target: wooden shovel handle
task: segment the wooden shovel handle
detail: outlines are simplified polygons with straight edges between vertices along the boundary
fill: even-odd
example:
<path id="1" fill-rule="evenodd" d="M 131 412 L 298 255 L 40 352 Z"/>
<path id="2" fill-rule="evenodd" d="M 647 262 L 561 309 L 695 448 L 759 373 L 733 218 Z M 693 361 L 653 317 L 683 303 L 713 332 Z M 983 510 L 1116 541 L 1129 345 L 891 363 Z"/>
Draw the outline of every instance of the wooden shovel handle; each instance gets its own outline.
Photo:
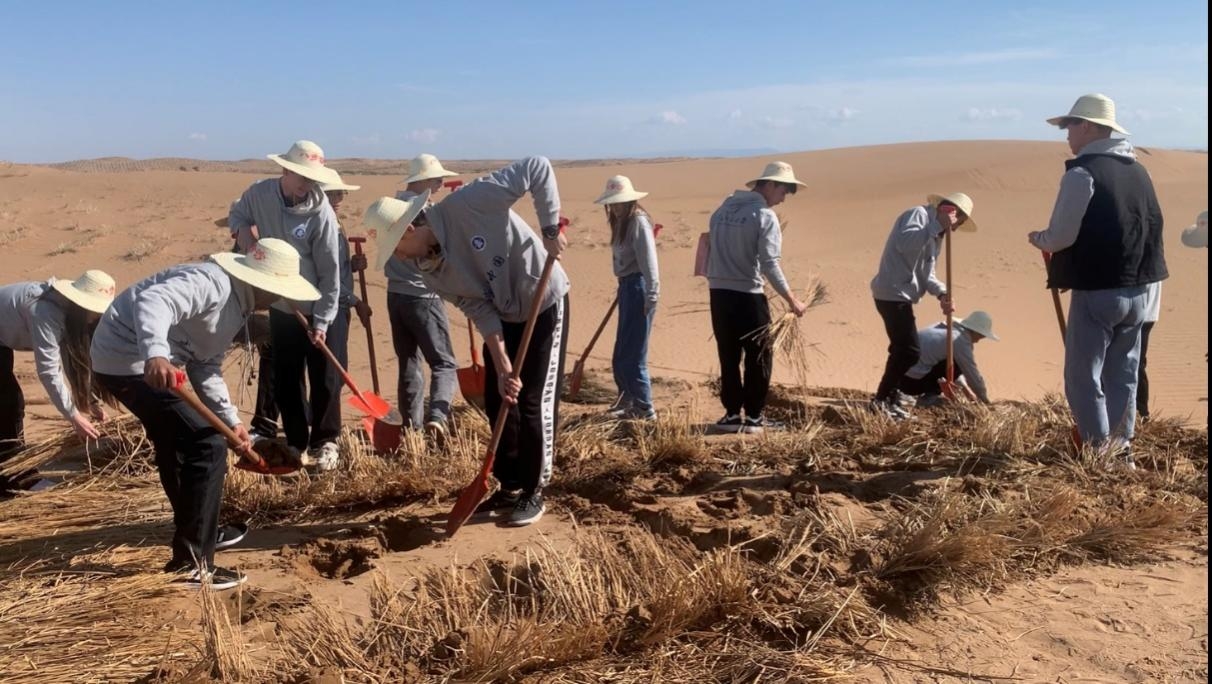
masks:
<path id="1" fill-rule="evenodd" d="M 579 362 L 583 364 L 588 357 L 607 324 L 618 304 L 617 295 L 612 302 L 605 315 L 600 323 L 586 348 L 580 358 Z"/>
<path id="2" fill-rule="evenodd" d="M 230 448 L 249 460 L 261 467 L 265 467 L 264 460 L 253 449 L 239 450 L 242 441 L 231 428 L 216 415 L 192 392 L 185 388 L 186 374 L 178 369 L 176 373 L 176 381 L 171 390 L 178 396 L 226 439 Z"/>
<path id="3" fill-rule="evenodd" d="M 373 337 L 373 330 L 368 324 L 366 330 L 368 346 L 368 352 L 372 381 L 372 386 L 375 393 L 380 393 L 380 386 L 377 368 L 377 363 Z M 368 301 L 368 291 L 364 268 L 358 271 L 361 299 L 364 302 Z M 348 241 L 354 245 L 355 255 L 363 255 L 362 244 L 367 239 L 363 237 L 351 237 Z"/>
<path id="4" fill-rule="evenodd" d="M 1056 316 L 1063 343 L 1067 337 L 1067 327 L 1059 290 L 1056 288 L 1050 288 Z M 1050 265 L 1051 253 L 1041 250 L 1041 254 L 1044 262 L 1046 271 L 1050 270 Z"/>
<path id="5" fill-rule="evenodd" d="M 467 321 L 469 336 L 470 354 L 473 367 L 477 367 L 481 366 L 478 349 L 475 340 L 474 322 L 468 316 Z"/>
<path id="6" fill-rule="evenodd" d="M 363 404 L 368 406 L 370 405 L 359 388 L 343 366 L 335 356 L 326 343 L 322 342 L 318 345 L 323 352 L 328 360 L 340 373 L 344 382 Z M 292 310 L 297 319 L 305 329 L 309 331 L 312 329 L 306 318 L 297 307 L 292 304 Z"/>

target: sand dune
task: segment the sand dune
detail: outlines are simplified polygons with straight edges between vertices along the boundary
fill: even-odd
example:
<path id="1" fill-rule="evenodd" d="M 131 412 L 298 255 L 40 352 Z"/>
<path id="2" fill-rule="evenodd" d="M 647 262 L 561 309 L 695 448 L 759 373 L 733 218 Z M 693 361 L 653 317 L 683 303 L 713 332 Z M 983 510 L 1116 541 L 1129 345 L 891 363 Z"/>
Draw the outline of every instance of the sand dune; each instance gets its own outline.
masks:
<path id="1" fill-rule="evenodd" d="M 977 352 L 995 398 L 1031 398 L 1061 389 L 1061 345 L 1038 253 L 1026 243 L 1026 232 L 1045 226 L 1068 151 L 1063 143 L 970 141 L 876 146 L 781 155 L 809 185 L 777 210 L 787 222 L 784 240 L 786 273 L 798 288 L 816 273 L 829 285 L 832 301 L 804 318 L 804 333 L 817 348 L 812 384 L 872 390 L 877 381 L 886 343 L 867 288 L 895 215 L 932 192 L 965 191 L 974 198 L 981 231 L 956 239 L 954 288 L 960 313 L 979 307 L 990 312 L 1003 342 L 981 344 Z M 212 223 L 258 174 L 227 171 L 199 173 L 172 168 L 212 168 L 218 163 L 181 160 L 103 164 L 93 159 L 78 168 L 98 168 L 88 173 L 36 166 L 8 165 L 0 176 L 0 246 L 9 256 L 0 267 L 0 282 L 73 275 L 88 267 L 106 268 L 125 285 L 160 268 L 228 248 L 227 234 Z M 608 175 L 624 173 L 650 195 L 644 203 L 664 229 L 659 238 L 663 292 L 650 359 L 655 374 L 704 379 L 717 371 L 706 301 L 706 282 L 691 275 L 695 241 L 722 198 L 755 174 L 768 158 L 581 162 L 558 170 L 564 213 L 573 220 L 572 247 L 565 261 L 573 282 L 571 352 L 580 354 L 613 295 L 607 228 L 595 199 Z M 1150 353 L 1156 413 L 1206 421 L 1207 252 L 1183 248 L 1176 236 L 1207 206 L 1207 156 L 1201 153 L 1143 149 L 1140 156 L 1153 177 L 1166 217 L 1167 256 L 1171 272 Z M 349 233 L 358 234 L 361 211 L 374 199 L 398 189 L 399 175 L 383 175 L 382 169 L 403 168 L 403 162 L 376 160 L 371 174 L 350 174 L 346 180 L 363 185 L 344 205 L 341 218 Z M 395 368 L 385 316 L 375 319 L 382 376 L 391 378 Z M 368 375 L 362 331 L 355 329 L 352 355 L 355 374 Z M 614 326 L 609 327 L 588 365 L 607 366 Z M 383 314 L 385 294 L 382 274 L 370 274 L 372 306 Z M 452 311 L 457 353 L 466 362 L 465 321 Z M 933 300 L 917 307 L 919 326 L 941 318 Z M 229 167 L 271 171 L 267 165 L 251 159 Z M 527 199 L 517 205 L 523 216 L 534 217 Z M 366 160 L 344 160 L 347 173 Z M 775 380 L 791 381 L 785 368 L 778 368 Z M 478 168 L 483 164 L 451 162 L 454 168 Z"/>

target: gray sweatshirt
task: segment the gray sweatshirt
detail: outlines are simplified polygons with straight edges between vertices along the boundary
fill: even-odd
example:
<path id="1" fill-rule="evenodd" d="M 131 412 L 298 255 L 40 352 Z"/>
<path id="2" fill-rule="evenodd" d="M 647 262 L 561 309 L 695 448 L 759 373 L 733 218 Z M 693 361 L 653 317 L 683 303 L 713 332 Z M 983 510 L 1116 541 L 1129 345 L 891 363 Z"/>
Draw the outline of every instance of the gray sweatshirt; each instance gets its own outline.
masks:
<path id="1" fill-rule="evenodd" d="M 281 192 L 279 178 L 256 181 L 231 208 L 229 215 L 229 227 L 236 234 L 240 249 L 244 252 L 255 242 L 251 230 L 255 224 L 260 238 L 278 238 L 287 242 L 298 251 L 301 262 L 301 275 L 319 290 L 322 298 L 316 302 L 295 302 L 302 312 L 314 316 L 314 328 L 324 331 L 336 317 L 340 293 L 340 242 L 337 218 L 324 194 L 317 187 L 302 203 L 287 208 Z M 281 301 L 273 306 L 286 313 L 291 313 L 291 302 Z"/>
<path id="2" fill-rule="evenodd" d="M 541 226 L 557 225 L 559 217 L 560 200 L 555 176 L 549 161 L 542 157 L 529 157 L 474 181 L 428 209 L 426 215 L 441 248 L 441 258 L 434 260 L 417 260 L 427 287 L 455 305 L 467 315 L 485 337 L 501 332 L 501 322 L 525 322 L 547 255 L 542 238 L 509 208 L 527 192 L 531 193 Z M 557 261 L 553 268 L 540 308 L 545 310 L 567 294 L 571 286 L 562 267 Z"/>
<path id="3" fill-rule="evenodd" d="M 54 279 L 44 282 L 24 282 L 0 287 L 0 346 L 19 351 L 33 351 L 36 372 L 52 404 L 66 418 L 70 418 L 76 411 L 71 392 L 62 372 L 60 343 L 66 331 L 65 312 L 53 299 L 42 297 L 51 289 Z"/>
<path id="4" fill-rule="evenodd" d="M 883 301 L 905 301 L 916 304 L 927 291 L 936 297 L 946 293 L 946 287 L 935 275 L 935 266 L 943 239 L 943 227 L 937 222 L 937 210 L 928 204 L 907 210 L 898 217 L 886 242 L 877 273 L 871 282 L 871 289 L 875 299 Z"/>
<path id="5" fill-rule="evenodd" d="M 762 293 L 766 279 L 778 294 L 785 297 L 790 296 L 790 288 L 781 268 L 781 229 L 778 218 L 758 192 L 738 190 L 724 201 L 711 217 L 709 223 L 710 244 L 707 273 L 709 288 L 731 290 L 750 293 Z"/>
<path id="6" fill-rule="evenodd" d="M 119 294 L 101 320 L 93 337 L 91 355 L 94 372 L 119 376 L 142 375 L 146 361 L 155 357 L 165 357 L 175 365 L 183 365 L 191 383 L 205 404 L 233 428 L 241 422 L 222 376 L 222 362 L 234 338 L 253 310 L 254 292 L 252 287 L 235 279 L 213 261 L 175 266 L 142 280 Z"/>
<path id="7" fill-rule="evenodd" d="M 1068 170 L 1062 177 L 1058 194 L 1050 220 L 1048 229 L 1031 235 L 1031 243 L 1046 252 L 1057 252 L 1069 247 L 1077 240 L 1085 213 L 1094 194 L 1094 181 L 1088 170 L 1079 166 Z M 1080 150 L 1077 156 L 1096 154 L 1137 158 L 1132 145 L 1128 140 L 1107 138 L 1091 142 Z"/>
<path id="8" fill-rule="evenodd" d="M 387 293 L 402 294 L 418 298 L 436 298 L 437 294 L 427 288 L 421 273 L 414 260 L 400 260 L 393 255 L 387 261 L 384 269 L 388 282 Z M 396 198 L 402 200 L 409 200 L 418 194 L 407 190 L 403 190 L 396 193 Z"/>
<path id="9" fill-rule="evenodd" d="M 660 287 L 658 262 L 653 227 L 648 216 L 638 212 L 630 221 L 620 242 L 612 245 L 613 269 L 615 277 L 620 278 L 637 273 L 642 274 L 647 288 L 646 297 L 650 305 L 658 303 Z"/>
<path id="10" fill-rule="evenodd" d="M 958 372 L 962 373 L 964 381 L 982 402 L 988 403 L 989 399 L 986 384 L 976 364 L 973 342 L 960 326 L 953 326 L 952 332 L 953 346 L 953 362 Z M 925 377 L 933 367 L 946 361 L 946 323 L 939 323 L 932 327 L 918 331 L 920 354 L 918 363 L 906 373 L 909 378 L 919 379 Z"/>

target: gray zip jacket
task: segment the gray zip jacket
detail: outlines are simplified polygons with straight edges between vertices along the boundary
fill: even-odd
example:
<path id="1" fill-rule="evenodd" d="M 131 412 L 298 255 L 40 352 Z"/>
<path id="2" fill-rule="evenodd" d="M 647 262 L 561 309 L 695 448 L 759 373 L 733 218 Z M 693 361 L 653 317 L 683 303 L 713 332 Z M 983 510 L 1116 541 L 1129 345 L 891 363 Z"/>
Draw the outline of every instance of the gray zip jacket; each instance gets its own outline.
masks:
<path id="1" fill-rule="evenodd" d="M 976 363 L 973 342 L 960 326 L 953 326 L 952 332 L 953 344 L 953 362 L 957 371 L 962 372 L 963 380 L 982 402 L 989 403 L 989 399 L 986 384 Z M 939 323 L 932 327 L 918 331 L 920 354 L 918 363 L 906 373 L 909 378 L 919 379 L 925 377 L 935 365 L 946 361 L 946 323 Z"/>
<path id="2" fill-rule="evenodd" d="M 70 419 L 76 411 L 71 392 L 62 372 L 60 343 L 66 331 L 65 312 L 54 300 L 42 297 L 51 289 L 54 279 L 44 282 L 24 282 L 0 287 L 0 346 L 19 351 L 33 351 L 36 372 L 51 402 L 64 417 Z"/>
<path id="3" fill-rule="evenodd" d="M 146 361 L 155 357 L 165 357 L 175 365 L 183 365 L 192 385 L 206 405 L 233 428 L 242 423 L 222 376 L 222 363 L 234 337 L 245 324 L 253 309 L 254 291 L 252 287 L 235 279 L 213 261 L 175 266 L 143 280 L 119 294 L 101 320 L 93 337 L 91 355 L 94 372 L 118 376 L 142 375 Z"/>
<path id="4" fill-rule="evenodd" d="M 260 238 L 278 238 L 287 242 L 299 252 L 301 275 L 319 290 L 322 298 L 316 302 L 293 302 L 302 312 L 314 316 L 313 328 L 324 331 L 336 317 L 340 295 L 340 250 L 337 218 L 325 195 L 317 187 L 302 203 L 288 208 L 281 194 L 279 178 L 256 181 L 231 208 L 229 215 L 229 228 L 236 234 L 240 251 L 247 251 L 255 241 L 251 229 L 255 225 Z M 291 314 L 291 302 L 279 301 L 273 307 Z"/>
<path id="5" fill-rule="evenodd" d="M 658 303 L 660 287 L 659 272 L 653 225 L 646 214 L 638 213 L 630 220 L 620 243 L 612 245 L 612 258 L 614 275 L 619 278 L 638 273 L 643 276 L 646 287 L 646 299 L 650 308 Z"/>
<path id="6" fill-rule="evenodd" d="M 441 257 L 417 261 L 427 287 L 455 305 L 467 315 L 485 337 L 501 332 L 501 322 L 519 323 L 526 320 L 547 255 L 540 236 L 510 207 L 527 192 L 531 193 L 538 218 L 542 226 L 558 224 L 560 202 L 555 176 L 549 161 L 542 157 L 529 157 L 474 181 L 425 211 L 441 249 Z M 556 261 L 539 310 L 545 310 L 567 294 L 570 285 L 562 266 Z"/>
<path id="7" fill-rule="evenodd" d="M 384 271 L 388 280 L 387 293 L 402 294 L 418 298 L 437 298 L 437 294 L 428 289 L 415 260 L 401 260 L 393 255 L 386 263 Z M 418 194 L 407 190 L 403 190 L 396 193 L 396 198 L 402 200 L 409 200 Z"/>
<path id="8" fill-rule="evenodd" d="M 942 226 L 938 223 L 936 209 L 928 204 L 907 210 L 898 217 L 886 242 L 877 273 L 871 282 L 871 289 L 875 299 L 883 301 L 905 301 L 916 304 L 926 292 L 938 297 L 946 292 L 946 287 L 935 275 L 935 266 L 943 239 Z"/>
<path id="9" fill-rule="evenodd" d="M 758 192 L 738 190 L 724 201 L 711 217 L 709 223 L 710 244 L 707 273 L 709 288 L 761 294 L 767 279 L 777 294 L 790 298 L 790 288 L 781 268 L 781 229 L 778 218 Z"/>
<path id="10" fill-rule="evenodd" d="M 1079 166 L 1067 170 L 1062 177 L 1058 194 L 1049 223 L 1048 228 L 1030 236 L 1033 245 L 1047 252 L 1057 252 L 1072 246 L 1077 239 L 1085 213 L 1094 194 L 1094 181 L 1088 170 Z M 1137 159 L 1131 142 L 1121 139 L 1107 138 L 1091 142 L 1079 151 L 1078 157 L 1095 154 Z"/>

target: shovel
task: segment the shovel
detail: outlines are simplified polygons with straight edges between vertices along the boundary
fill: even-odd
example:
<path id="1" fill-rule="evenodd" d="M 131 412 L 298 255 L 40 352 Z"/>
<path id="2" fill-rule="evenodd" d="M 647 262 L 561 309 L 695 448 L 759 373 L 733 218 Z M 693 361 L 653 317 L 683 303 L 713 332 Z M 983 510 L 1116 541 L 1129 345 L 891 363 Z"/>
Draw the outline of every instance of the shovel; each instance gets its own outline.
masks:
<path id="1" fill-rule="evenodd" d="M 239 437 L 194 394 L 185 388 L 186 374 L 182 370 L 177 370 L 172 391 L 209 424 L 223 435 L 231 449 L 236 450 L 241 443 Z M 238 451 L 242 458 L 237 460 L 234 467 L 262 475 L 283 475 L 296 472 L 302 465 L 278 465 L 272 466 L 266 463 L 263 458 L 252 449 L 245 451 Z"/>
<path id="2" fill-rule="evenodd" d="M 584 373 L 584 365 L 593 348 L 608 322 L 617 307 L 618 301 L 616 296 L 580 358 L 575 362 L 570 381 L 567 398 L 571 400 L 577 396 L 581 387 Z"/>
<path id="3" fill-rule="evenodd" d="M 340 373 L 344 382 L 355 395 L 349 398 L 349 404 L 369 417 L 363 421 L 364 427 L 369 426 L 367 431 L 376 450 L 382 452 L 398 448 L 400 443 L 400 434 L 404 423 L 402 415 L 376 393 L 363 393 L 326 344 L 322 343 L 319 346 L 329 361 Z M 305 316 L 296 308 L 292 308 L 297 319 L 307 330 L 312 329 Z"/>
<path id="4" fill-rule="evenodd" d="M 374 344 L 373 331 L 368 323 L 366 330 L 373 391 L 378 395 L 380 388 Z M 364 269 L 358 271 L 361 298 L 364 303 L 368 300 L 367 286 Z M 351 237 L 347 239 L 354 246 L 355 254 L 359 256 L 363 256 L 362 244 L 368 239 L 364 237 Z"/>
<path id="5" fill-rule="evenodd" d="M 953 312 L 949 311 L 946 315 L 946 376 L 939 382 L 941 392 L 948 400 L 953 401 L 957 398 L 957 391 L 954 374 L 953 316 Z M 948 229 L 945 234 L 946 285 L 948 296 L 952 291 L 952 230 Z M 955 209 L 948 207 L 940 207 L 939 211 L 946 211 L 954 217 Z"/>
<path id="6" fill-rule="evenodd" d="M 1064 345 L 1067 337 L 1067 326 L 1060 294 L 1058 288 L 1050 288 L 1059 330 L 1062 338 L 1062 345 Z M 1084 443 L 1078 428 L 1075 424 L 1071 429 L 1071 440 L 1074 447 L 1079 453 Z M 1045 266 L 1046 273 L 1050 268 L 1051 253 L 1041 250 L 1041 253 Z"/>
<path id="7" fill-rule="evenodd" d="M 461 393 L 468 403 L 482 410 L 484 409 L 484 396 L 486 380 L 485 368 L 480 362 L 479 354 L 475 340 L 474 326 L 470 318 L 468 318 L 468 328 L 470 344 L 471 366 L 464 368 L 457 369 L 456 374 Z"/>
<path id="8" fill-rule="evenodd" d="M 495 453 L 503 433 L 509 412 L 508 406 L 503 404 L 498 413 L 482 467 L 476 477 L 462 491 L 447 519 L 445 530 L 448 536 L 453 536 L 470 517 L 488 492 L 489 486 L 488 480 L 495 460 Z M 534 293 L 529 315 L 512 366 L 511 379 L 518 379 L 532 335 L 555 260 L 554 254 L 548 253 L 541 276 Z"/>

